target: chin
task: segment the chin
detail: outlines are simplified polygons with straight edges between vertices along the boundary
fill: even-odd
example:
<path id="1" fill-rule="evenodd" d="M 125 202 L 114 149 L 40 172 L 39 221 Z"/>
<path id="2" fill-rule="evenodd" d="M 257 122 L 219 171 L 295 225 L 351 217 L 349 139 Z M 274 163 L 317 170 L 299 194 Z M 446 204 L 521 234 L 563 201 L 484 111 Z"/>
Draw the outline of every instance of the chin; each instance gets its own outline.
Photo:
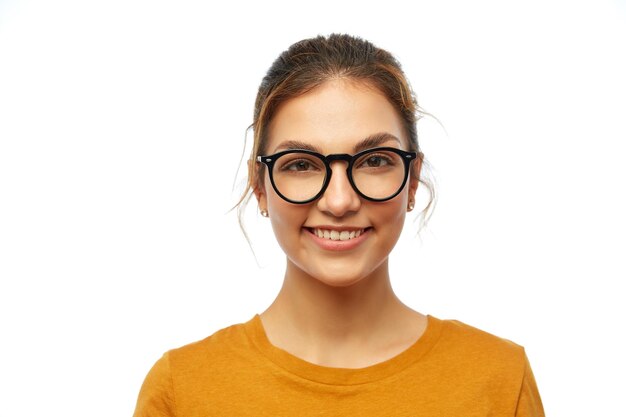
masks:
<path id="1" fill-rule="evenodd" d="M 380 262 L 373 262 L 371 254 L 369 259 L 361 256 L 317 257 L 312 257 L 304 256 L 297 258 L 288 258 L 288 268 L 294 276 L 299 276 L 309 282 L 313 281 L 328 287 L 342 288 L 346 288 L 364 283 L 380 275 L 385 275 L 387 267 L 387 257 L 381 257 Z"/>
<path id="2" fill-rule="evenodd" d="M 362 277 L 348 277 L 344 275 L 340 277 L 326 277 L 328 276 L 320 277 L 312 277 L 322 284 L 330 287 L 339 288 L 347 288 L 357 284 L 361 282 L 361 281 L 366 278 Z"/>
<path id="3" fill-rule="evenodd" d="M 363 282 L 376 275 L 377 268 L 363 268 L 359 269 L 355 267 L 354 263 L 347 263 L 342 265 L 337 265 L 333 268 L 322 268 L 306 271 L 309 276 L 320 283 L 330 287 L 345 288 L 356 285 Z"/>

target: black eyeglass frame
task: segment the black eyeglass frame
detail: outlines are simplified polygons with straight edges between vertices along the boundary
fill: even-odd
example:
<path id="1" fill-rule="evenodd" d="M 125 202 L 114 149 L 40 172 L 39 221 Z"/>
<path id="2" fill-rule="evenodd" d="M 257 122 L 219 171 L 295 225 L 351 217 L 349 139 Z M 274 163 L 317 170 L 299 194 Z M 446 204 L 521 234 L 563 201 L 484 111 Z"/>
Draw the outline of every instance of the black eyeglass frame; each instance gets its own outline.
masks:
<path id="1" fill-rule="evenodd" d="M 295 204 L 306 204 L 314 201 L 321 197 L 329 185 L 332 175 L 332 169 L 330 164 L 335 161 L 344 161 L 348 163 L 346 170 L 346 174 L 353 189 L 359 196 L 369 201 L 380 202 L 388 201 L 398 195 L 404 187 L 407 181 L 410 169 L 410 163 L 417 158 L 417 152 L 413 151 L 406 151 L 391 147 L 378 147 L 364 150 L 353 155 L 347 154 L 330 154 L 325 156 L 314 151 L 302 149 L 292 149 L 265 156 L 257 156 L 257 161 L 266 165 L 269 171 L 270 181 L 274 190 L 281 198 L 290 203 Z M 274 181 L 273 174 L 273 168 L 276 161 L 281 157 L 293 153 L 302 153 L 314 156 L 318 158 L 324 163 L 326 170 L 326 174 L 323 185 L 318 193 L 312 198 L 302 201 L 298 201 L 292 200 L 283 195 L 278 189 Z M 378 199 L 367 196 L 361 192 L 355 184 L 352 174 L 352 168 L 355 162 L 363 155 L 378 151 L 389 151 L 400 155 L 404 164 L 405 171 L 402 183 L 396 192 L 387 198 Z"/>

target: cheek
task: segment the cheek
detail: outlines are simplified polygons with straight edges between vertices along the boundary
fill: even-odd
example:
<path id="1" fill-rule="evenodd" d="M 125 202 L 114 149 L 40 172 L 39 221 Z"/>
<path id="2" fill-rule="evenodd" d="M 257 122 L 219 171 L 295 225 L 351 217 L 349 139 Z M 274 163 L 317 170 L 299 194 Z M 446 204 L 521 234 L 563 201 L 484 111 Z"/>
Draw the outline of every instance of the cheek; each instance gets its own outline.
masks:
<path id="1" fill-rule="evenodd" d="M 391 210 L 383 216 L 381 216 L 380 227 L 384 228 L 389 234 L 395 235 L 399 235 L 404 227 L 404 223 L 406 215 L 405 210 L 399 209 L 401 208 L 397 206 L 395 210 Z"/>
<path id="2" fill-rule="evenodd" d="M 268 180 L 265 187 L 267 199 L 267 204 L 269 213 L 273 223 L 290 223 L 290 217 L 291 213 L 289 209 L 294 205 L 285 201 L 279 196 L 276 193 L 271 185 Z"/>
<path id="3" fill-rule="evenodd" d="M 282 237 L 295 232 L 299 232 L 306 219 L 307 211 L 307 205 L 297 205 L 286 202 L 275 193 L 273 189 L 268 189 L 267 200 L 268 210 L 270 214 L 270 218 L 274 232 L 280 241 Z"/>
<path id="4" fill-rule="evenodd" d="M 397 242 L 403 230 L 406 216 L 406 205 L 409 200 L 401 195 L 390 201 L 382 204 L 373 211 L 370 217 L 373 225 L 377 232 L 377 235 L 382 239 L 380 242 L 384 251 L 391 251 Z"/>
<path id="5" fill-rule="evenodd" d="M 268 208 L 271 224 L 275 238 L 278 244 L 286 254 L 295 254 L 302 246 L 301 239 L 302 227 L 307 217 L 306 207 L 302 207 L 288 203 L 278 197 L 278 196 L 274 195 L 268 198 Z"/>
<path id="6" fill-rule="evenodd" d="M 406 210 L 408 202 L 408 198 L 407 194 L 403 192 L 391 200 L 382 204 L 378 211 L 379 215 L 380 223 L 399 224 L 401 228 L 407 211 Z"/>

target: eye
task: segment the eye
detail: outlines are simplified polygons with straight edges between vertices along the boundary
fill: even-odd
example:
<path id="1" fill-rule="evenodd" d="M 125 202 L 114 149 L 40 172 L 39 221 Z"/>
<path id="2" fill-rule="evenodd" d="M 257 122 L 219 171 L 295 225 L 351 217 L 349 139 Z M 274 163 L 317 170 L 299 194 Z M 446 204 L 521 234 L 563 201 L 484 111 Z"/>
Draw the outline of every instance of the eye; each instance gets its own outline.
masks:
<path id="1" fill-rule="evenodd" d="M 291 173 L 298 173 L 317 172 L 323 169 L 322 162 L 317 160 L 313 157 L 307 155 L 299 154 L 294 154 L 281 158 L 279 166 L 277 167 L 280 172 Z"/>
<path id="2" fill-rule="evenodd" d="M 364 164 L 370 167 L 378 167 L 386 165 L 389 161 L 380 156 L 376 155 L 375 156 L 371 156 L 364 161 Z"/>
<path id="3" fill-rule="evenodd" d="M 357 168 L 382 168 L 394 166 L 396 163 L 395 159 L 392 155 L 388 155 L 383 153 L 377 153 L 364 156 L 358 163 Z"/>
<path id="4" fill-rule="evenodd" d="M 312 164 L 308 161 L 304 160 L 300 160 L 298 161 L 292 162 L 284 167 L 283 169 L 293 171 L 308 171 L 312 169 Z"/>

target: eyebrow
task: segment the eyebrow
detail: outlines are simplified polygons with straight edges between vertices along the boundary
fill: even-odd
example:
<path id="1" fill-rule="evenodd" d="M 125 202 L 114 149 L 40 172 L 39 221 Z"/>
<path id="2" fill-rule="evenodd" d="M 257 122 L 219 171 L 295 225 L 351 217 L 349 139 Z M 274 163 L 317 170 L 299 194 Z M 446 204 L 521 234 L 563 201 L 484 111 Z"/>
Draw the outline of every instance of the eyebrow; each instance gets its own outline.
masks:
<path id="1" fill-rule="evenodd" d="M 322 153 L 319 148 L 309 143 L 297 140 L 288 140 L 279 144 L 279 146 L 274 149 L 274 153 L 278 152 L 282 150 L 290 150 L 299 149 L 313 151 L 318 153 Z"/>
<path id="2" fill-rule="evenodd" d="M 401 140 L 394 135 L 387 132 L 379 132 L 368 136 L 356 144 L 353 148 L 354 153 L 357 153 L 363 150 L 378 147 L 384 143 L 390 141 L 395 141 L 401 146 Z M 323 154 L 321 149 L 309 143 L 297 140 L 288 140 L 279 144 L 277 148 L 274 151 L 275 153 L 281 150 L 287 150 L 300 149 L 307 150 Z"/>
<path id="3" fill-rule="evenodd" d="M 384 143 L 392 140 L 397 142 L 399 146 L 401 143 L 400 139 L 394 135 L 386 132 L 378 132 L 367 137 L 361 141 L 357 143 L 354 147 L 354 152 L 357 153 L 364 150 L 381 146 Z"/>

